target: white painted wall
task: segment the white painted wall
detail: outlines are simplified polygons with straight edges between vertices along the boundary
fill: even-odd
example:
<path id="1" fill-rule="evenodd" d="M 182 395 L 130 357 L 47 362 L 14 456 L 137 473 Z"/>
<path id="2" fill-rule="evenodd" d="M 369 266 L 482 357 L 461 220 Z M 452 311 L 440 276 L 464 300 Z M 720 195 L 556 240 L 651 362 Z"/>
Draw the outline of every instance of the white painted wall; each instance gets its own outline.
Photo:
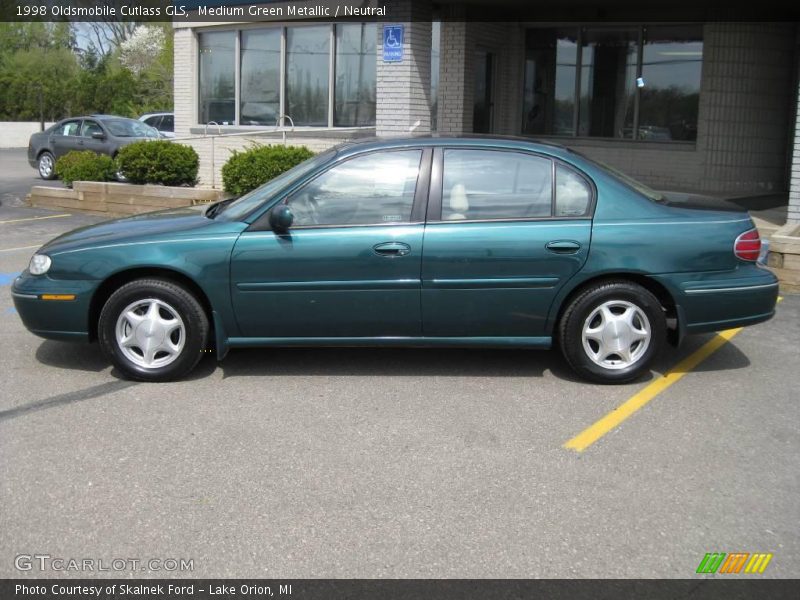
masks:
<path id="1" fill-rule="evenodd" d="M 8 122 L 0 121 L 0 148 L 27 148 L 31 134 L 35 133 L 40 131 L 40 122 Z M 45 122 L 45 128 L 51 126 L 53 122 Z"/>

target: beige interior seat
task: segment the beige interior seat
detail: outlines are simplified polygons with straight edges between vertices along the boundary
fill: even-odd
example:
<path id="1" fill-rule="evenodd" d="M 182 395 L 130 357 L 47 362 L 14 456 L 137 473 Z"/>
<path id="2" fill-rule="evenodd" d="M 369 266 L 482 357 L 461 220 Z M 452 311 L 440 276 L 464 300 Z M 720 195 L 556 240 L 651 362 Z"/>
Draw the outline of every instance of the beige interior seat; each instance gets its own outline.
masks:
<path id="1" fill-rule="evenodd" d="M 467 218 L 466 214 L 469 209 L 469 202 L 465 186 L 459 183 L 452 186 L 450 192 L 449 203 L 450 213 L 446 216 L 446 220 L 463 220 Z"/>

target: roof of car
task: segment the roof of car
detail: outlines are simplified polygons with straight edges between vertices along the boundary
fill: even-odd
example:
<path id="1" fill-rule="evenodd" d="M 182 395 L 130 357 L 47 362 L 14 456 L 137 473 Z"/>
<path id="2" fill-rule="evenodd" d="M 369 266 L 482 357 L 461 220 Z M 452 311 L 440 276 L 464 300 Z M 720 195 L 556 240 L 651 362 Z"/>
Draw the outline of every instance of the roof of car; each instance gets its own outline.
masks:
<path id="1" fill-rule="evenodd" d="M 348 154 L 373 149 L 379 149 L 398 148 L 414 146 L 437 146 L 441 145 L 460 146 L 475 146 L 517 149 L 525 149 L 560 155 L 574 154 L 572 150 L 558 143 L 519 136 L 486 135 L 478 134 L 442 135 L 421 134 L 408 136 L 379 138 L 378 137 L 362 138 L 342 143 L 336 148 L 339 154 Z"/>
<path id="2" fill-rule="evenodd" d="M 120 116 L 121 115 L 98 114 L 91 114 L 93 115 L 88 115 L 89 117 L 101 119 L 118 119 L 135 120 L 128 117 Z"/>

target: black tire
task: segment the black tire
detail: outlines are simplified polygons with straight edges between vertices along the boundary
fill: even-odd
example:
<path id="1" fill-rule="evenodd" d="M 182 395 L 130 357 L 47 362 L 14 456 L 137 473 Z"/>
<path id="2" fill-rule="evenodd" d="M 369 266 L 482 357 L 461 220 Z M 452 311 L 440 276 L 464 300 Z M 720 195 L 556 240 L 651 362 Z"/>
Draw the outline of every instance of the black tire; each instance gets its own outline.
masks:
<path id="1" fill-rule="evenodd" d="M 55 168 L 55 160 L 53 155 L 48 150 L 40 154 L 37 160 L 37 166 L 40 178 L 44 180 L 52 180 L 56 177 Z"/>
<path id="2" fill-rule="evenodd" d="M 142 381 L 158 382 L 179 379 L 192 370 L 203 355 L 209 336 L 209 320 L 203 308 L 195 296 L 183 287 L 171 281 L 159 279 L 139 279 L 125 284 L 112 294 L 103 306 L 98 323 L 98 335 L 100 344 L 107 357 L 126 377 Z M 160 329 L 152 324 L 155 320 L 144 322 L 142 331 L 129 320 L 121 317 L 122 313 L 131 314 L 136 313 L 137 319 L 150 316 L 146 309 L 154 305 L 158 316 L 158 323 L 171 323 L 175 330 L 165 334 L 166 328 Z M 148 359 L 145 344 L 149 344 L 151 339 L 162 342 L 168 337 L 172 343 L 171 347 L 180 347 L 179 351 L 160 351 Z M 118 340 L 118 332 L 130 334 L 131 344 L 124 349 Z M 129 310 L 133 305 L 137 309 Z"/>
<path id="3" fill-rule="evenodd" d="M 581 377 L 599 383 L 624 383 L 640 377 L 648 368 L 663 347 L 666 336 L 666 319 L 661 303 L 651 292 L 637 284 L 623 280 L 612 280 L 595 284 L 578 294 L 571 302 L 563 314 L 559 324 L 559 344 L 567 362 Z M 615 309 L 623 315 L 630 306 L 638 308 L 641 313 L 631 308 L 635 326 L 638 331 L 645 331 L 649 325 L 650 336 L 648 341 L 634 341 L 628 348 L 632 360 L 626 361 L 623 355 L 610 354 L 606 361 L 599 358 L 603 353 L 598 342 L 594 340 L 587 340 L 588 350 L 584 345 L 583 335 L 584 327 L 595 329 L 602 326 L 603 317 L 596 313 L 604 305 L 614 314 Z M 602 364 L 594 361 L 589 351 L 594 352 Z M 646 321 L 640 317 L 643 312 Z M 586 322 L 592 316 L 593 322 Z"/>

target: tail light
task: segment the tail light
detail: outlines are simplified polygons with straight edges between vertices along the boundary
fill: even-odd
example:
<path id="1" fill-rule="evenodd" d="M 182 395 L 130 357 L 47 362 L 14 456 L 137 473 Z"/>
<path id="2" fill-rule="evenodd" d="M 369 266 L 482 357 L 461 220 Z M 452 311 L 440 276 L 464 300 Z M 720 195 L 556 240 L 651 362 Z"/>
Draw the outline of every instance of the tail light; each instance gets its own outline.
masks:
<path id="1" fill-rule="evenodd" d="M 756 262 L 759 257 L 761 249 L 761 240 L 757 229 L 752 229 L 739 235 L 736 239 L 734 245 L 734 253 L 736 257 L 742 260 Z"/>

